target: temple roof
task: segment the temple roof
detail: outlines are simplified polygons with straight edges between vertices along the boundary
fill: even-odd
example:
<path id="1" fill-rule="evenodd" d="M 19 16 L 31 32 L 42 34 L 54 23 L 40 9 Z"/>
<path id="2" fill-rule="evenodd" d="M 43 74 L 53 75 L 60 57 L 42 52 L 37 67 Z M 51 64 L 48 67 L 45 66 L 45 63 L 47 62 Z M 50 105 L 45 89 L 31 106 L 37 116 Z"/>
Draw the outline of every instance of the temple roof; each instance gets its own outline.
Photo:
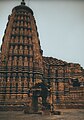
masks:
<path id="1" fill-rule="evenodd" d="M 64 65 L 68 63 L 65 61 L 59 60 L 55 58 L 51 57 L 43 57 L 43 59 L 47 64 L 52 65 Z"/>
<path id="2" fill-rule="evenodd" d="M 12 11 L 17 10 L 15 11 L 21 10 L 25 10 L 32 14 L 33 16 L 33 12 L 32 9 L 25 5 L 25 4 L 24 0 L 22 0 L 21 5 L 17 6 L 12 9 Z"/>

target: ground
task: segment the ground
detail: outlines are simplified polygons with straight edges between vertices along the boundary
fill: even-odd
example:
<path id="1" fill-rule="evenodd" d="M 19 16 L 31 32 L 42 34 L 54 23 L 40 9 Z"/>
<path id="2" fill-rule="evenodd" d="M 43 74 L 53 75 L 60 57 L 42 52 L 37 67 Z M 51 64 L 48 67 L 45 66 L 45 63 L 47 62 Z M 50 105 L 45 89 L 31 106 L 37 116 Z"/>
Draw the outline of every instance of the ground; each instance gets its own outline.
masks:
<path id="1" fill-rule="evenodd" d="M 31 115 L 27 114 L 23 114 L 25 113 L 22 111 L 16 112 L 18 111 L 10 111 L 4 112 L 0 112 L 0 120 L 84 120 L 84 109 L 66 109 L 68 110 L 64 109 L 60 109 L 59 111 L 61 111 L 61 115 L 44 115 L 30 114 Z"/>

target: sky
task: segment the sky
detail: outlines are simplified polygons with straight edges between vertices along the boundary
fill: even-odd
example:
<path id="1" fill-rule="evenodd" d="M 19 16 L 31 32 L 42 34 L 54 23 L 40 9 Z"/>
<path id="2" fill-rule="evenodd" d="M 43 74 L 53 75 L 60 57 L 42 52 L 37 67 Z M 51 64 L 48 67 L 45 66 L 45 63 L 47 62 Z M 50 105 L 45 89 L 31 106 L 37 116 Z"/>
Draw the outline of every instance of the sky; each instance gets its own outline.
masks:
<path id="1" fill-rule="evenodd" d="M 46 56 L 52 57 L 63 60 L 64 61 L 72 63 L 80 63 L 83 68 L 84 68 L 84 52 L 83 54 L 84 48 L 84 0 L 25 0 L 27 6 L 28 6 L 33 10 L 39 34 L 40 41 L 41 47 L 43 51 L 43 55 Z M 3 37 L 7 22 L 8 22 L 8 15 L 10 15 L 12 11 L 12 10 L 15 6 L 20 5 L 21 0 L 0 0 L 0 46 L 2 43 L 2 37 Z"/>

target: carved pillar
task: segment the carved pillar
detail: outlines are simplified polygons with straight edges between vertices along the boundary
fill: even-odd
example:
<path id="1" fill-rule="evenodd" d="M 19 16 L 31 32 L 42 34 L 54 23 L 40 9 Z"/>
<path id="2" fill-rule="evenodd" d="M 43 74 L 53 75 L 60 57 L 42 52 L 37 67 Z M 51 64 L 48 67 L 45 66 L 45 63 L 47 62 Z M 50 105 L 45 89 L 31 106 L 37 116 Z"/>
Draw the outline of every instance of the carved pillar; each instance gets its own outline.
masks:
<path id="1" fill-rule="evenodd" d="M 23 66 L 23 61 L 22 56 L 20 56 L 18 62 L 18 66 Z"/>
<path id="2" fill-rule="evenodd" d="M 24 55 L 28 55 L 28 49 L 26 45 L 24 48 Z"/>
<path id="3" fill-rule="evenodd" d="M 20 100 L 21 100 L 22 96 L 21 92 L 22 90 L 22 85 L 21 76 L 19 76 L 18 81 L 18 90 L 17 99 Z"/>
<path id="4" fill-rule="evenodd" d="M 5 99 L 7 100 L 10 99 L 10 77 L 7 78 L 6 89 L 6 94 L 7 92 L 6 97 Z"/>
<path id="5" fill-rule="evenodd" d="M 27 29 L 24 29 L 24 34 L 27 35 Z"/>
<path id="6" fill-rule="evenodd" d="M 20 31 L 20 35 L 23 35 L 23 28 L 21 28 Z"/>
<path id="7" fill-rule="evenodd" d="M 15 55 L 13 62 L 13 66 L 17 66 L 17 57 Z"/>
<path id="8" fill-rule="evenodd" d="M 13 43 L 15 38 L 14 37 L 13 35 L 11 38 L 11 41 L 9 42 Z"/>
<path id="9" fill-rule="evenodd" d="M 28 58 L 26 56 L 24 59 L 24 66 L 28 66 Z"/>
<path id="10" fill-rule="evenodd" d="M 20 36 L 20 43 L 23 43 L 23 36 Z"/>
<path id="11" fill-rule="evenodd" d="M 18 36 L 16 36 L 15 41 L 15 43 L 18 43 Z"/>
<path id="12" fill-rule="evenodd" d="M 12 66 L 12 57 L 9 57 L 8 64 L 8 66 Z"/>
<path id="13" fill-rule="evenodd" d="M 14 49 L 14 54 L 18 54 L 18 46 L 16 45 Z"/>
<path id="14" fill-rule="evenodd" d="M 19 54 L 23 54 L 23 50 L 22 46 L 20 46 L 19 53 Z"/>
<path id="15" fill-rule="evenodd" d="M 9 52 L 9 54 L 12 54 L 13 52 L 13 46 L 11 46 Z"/>
<path id="16" fill-rule="evenodd" d="M 28 85 L 28 78 L 26 76 L 24 79 L 24 93 L 23 97 L 26 101 L 28 98 L 28 93 L 27 95 Z"/>
<path id="17" fill-rule="evenodd" d="M 12 82 L 12 93 L 14 94 L 11 95 L 11 99 L 14 100 L 16 99 L 16 80 L 14 76 L 13 75 Z"/>
<path id="18" fill-rule="evenodd" d="M 24 37 L 24 43 L 27 44 L 28 44 L 28 40 L 27 37 Z"/>

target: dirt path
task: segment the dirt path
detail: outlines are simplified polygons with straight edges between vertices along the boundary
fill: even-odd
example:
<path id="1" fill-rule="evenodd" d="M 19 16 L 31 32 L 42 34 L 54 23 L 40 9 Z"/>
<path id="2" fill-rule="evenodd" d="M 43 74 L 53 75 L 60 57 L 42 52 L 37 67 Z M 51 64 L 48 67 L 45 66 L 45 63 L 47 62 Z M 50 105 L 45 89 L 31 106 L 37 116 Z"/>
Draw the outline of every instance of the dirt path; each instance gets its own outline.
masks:
<path id="1" fill-rule="evenodd" d="M 59 111 L 61 111 L 61 115 L 41 115 L 33 114 L 27 115 L 29 114 L 24 114 L 24 112 L 9 111 L 7 112 L 0 112 L 0 120 L 84 120 L 84 109 L 71 109 L 65 110 L 67 109 L 63 110 L 60 109 Z"/>

